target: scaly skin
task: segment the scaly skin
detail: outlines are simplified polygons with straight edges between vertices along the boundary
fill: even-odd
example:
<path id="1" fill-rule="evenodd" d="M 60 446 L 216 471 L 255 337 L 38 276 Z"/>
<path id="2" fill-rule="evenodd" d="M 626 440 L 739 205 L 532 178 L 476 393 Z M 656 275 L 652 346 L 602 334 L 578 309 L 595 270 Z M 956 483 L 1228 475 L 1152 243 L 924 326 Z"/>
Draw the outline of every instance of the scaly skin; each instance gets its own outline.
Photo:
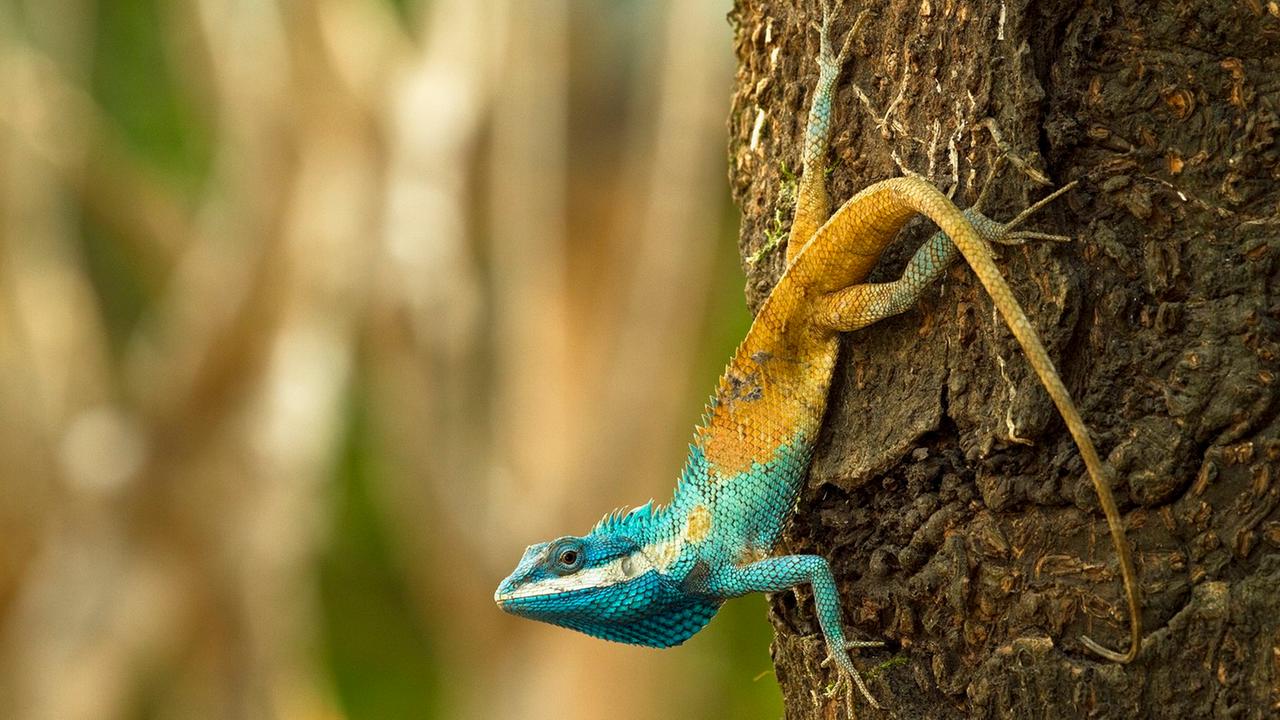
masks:
<path id="1" fill-rule="evenodd" d="M 897 178 L 872 185 L 849 200 L 830 218 L 823 174 L 835 81 L 848 46 L 835 53 L 829 40 L 830 9 L 824 3 L 818 86 L 807 124 L 802 180 L 788 250 L 788 267 L 760 309 L 746 337 L 728 364 L 690 449 L 690 456 L 670 504 L 609 515 L 584 537 L 569 536 L 529 547 L 517 568 L 499 587 L 494 599 L 504 610 L 616 641 L 662 647 L 679 644 L 704 626 L 726 598 L 810 584 L 821 629 L 841 678 L 850 679 L 872 705 L 879 707 L 862 681 L 846 649 L 882 644 L 874 641 L 847 641 L 842 627 L 840 597 L 826 559 L 815 555 L 770 556 L 803 484 L 825 409 L 840 335 L 909 309 L 960 252 L 988 291 L 1065 420 L 1098 491 L 1117 549 L 1131 613 L 1131 646 L 1128 654 L 1112 653 L 1085 639 L 1090 648 L 1120 662 L 1130 660 L 1138 648 L 1138 600 L 1129 551 L 1100 461 L 1081 418 L 1038 337 L 995 264 L 990 244 L 1046 237 L 1032 233 L 1011 233 L 1011 226 L 993 222 L 976 210 L 961 211 L 933 186 L 918 178 Z M 874 284 L 863 282 L 895 235 L 916 213 L 927 217 L 942 229 L 919 249 L 898 281 Z"/>

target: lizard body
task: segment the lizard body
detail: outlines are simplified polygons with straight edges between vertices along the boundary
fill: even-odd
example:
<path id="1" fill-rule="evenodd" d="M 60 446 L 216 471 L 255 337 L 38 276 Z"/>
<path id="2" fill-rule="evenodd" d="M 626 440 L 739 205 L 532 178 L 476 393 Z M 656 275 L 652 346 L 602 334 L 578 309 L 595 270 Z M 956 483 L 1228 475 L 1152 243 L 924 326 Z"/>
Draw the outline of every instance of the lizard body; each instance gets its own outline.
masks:
<path id="1" fill-rule="evenodd" d="M 806 129 L 802 176 L 787 251 L 787 268 L 759 310 L 747 335 L 728 364 L 690 448 L 690 454 L 670 504 L 609 514 L 585 536 L 568 536 L 529 547 L 514 572 L 499 586 L 494 599 L 504 610 L 611 640 L 660 647 L 679 644 L 702 628 L 726 599 L 754 592 L 772 592 L 807 583 L 812 587 L 820 626 L 840 676 L 850 678 L 874 706 L 847 650 L 882 643 L 845 640 L 839 594 L 827 561 L 818 555 L 771 555 L 803 485 L 826 406 L 840 335 L 909 309 L 959 252 L 967 260 L 1015 336 L 1067 423 L 1098 491 L 1115 540 L 1128 595 L 1133 640 L 1128 654 L 1113 653 L 1085 639 L 1091 649 L 1126 662 L 1138 648 L 1138 603 L 1129 553 L 1100 461 L 1078 412 L 1038 337 L 995 264 L 989 243 L 1021 241 L 1010 229 L 1028 213 L 1003 226 L 974 210 L 962 211 L 933 186 L 917 178 L 895 178 L 865 188 L 829 217 L 824 172 L 835 81 L 849 45 L 835 52 L 829 38 L 830 10 L 824 2 L 817 86 Z M 899 281 L 873 284 L 863 282 L 900 228 L 916 214 L 924 214 L 941 229 L 916 252 Z"/>

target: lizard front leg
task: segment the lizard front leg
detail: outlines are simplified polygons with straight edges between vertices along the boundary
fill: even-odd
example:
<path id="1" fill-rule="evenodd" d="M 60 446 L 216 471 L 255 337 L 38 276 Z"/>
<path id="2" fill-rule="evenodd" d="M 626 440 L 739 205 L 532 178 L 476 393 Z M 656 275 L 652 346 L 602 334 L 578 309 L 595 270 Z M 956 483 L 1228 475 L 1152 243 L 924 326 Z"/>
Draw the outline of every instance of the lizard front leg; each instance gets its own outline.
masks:
<path id="1" fill-rule="evenodd" d="M 848 641 L 845 636 L 841 619 L 839 592 L 827 561 L 817 555 L 788 555 L 764 559 L 741 567 L 730 567 L 719 572 L 711 580 L 709 587 L 711 593 L 722 598 L 737 597 L 756 592 L 776 592 L 808 583 L 813 591 L 819 623 L 832 659 L 843 677 L 853 682 L 869 703 L 876 708 L 881 707 L 870 693 L 848 653 L 850 648 L 883 646 L 881 641 Z"/>

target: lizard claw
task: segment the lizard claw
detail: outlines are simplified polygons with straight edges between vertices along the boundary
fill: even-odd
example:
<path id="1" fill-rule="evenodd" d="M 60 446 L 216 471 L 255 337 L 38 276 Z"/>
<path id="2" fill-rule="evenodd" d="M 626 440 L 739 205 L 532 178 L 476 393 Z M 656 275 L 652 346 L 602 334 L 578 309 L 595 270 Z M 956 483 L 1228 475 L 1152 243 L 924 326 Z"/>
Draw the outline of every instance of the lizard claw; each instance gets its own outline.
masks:
<path id="1" fill-rule="evenodd" d="M 1072 237 L 1029 231 L 1013 231 L 1026 219 L 1077 185 L 1078 181 L 1068 183 L 1030 206 L 1006 223 L 998 223 L 987 218 L 982 211 L 995 180 L 1007 163 L 1013 163 L 1037 184 L 1050 185 L 1049 179 L 1016 155 L 1002 138 L 994 119 L 988 118 L 981 125 L 988 129 L 1002 153 L 997 157 L 980 190 L 978 197 L 966 212 L 975 223 L 981 233 L 988 242 L 1006 245 L 1020 245 L 1030 241 L 1070 242 Z"/>
<path id="2" fill-rule="evenodd" d="M 1078 181 L 1073 180 L 1041 199 L 1024 210 L 1014 218 L 1003 225 L 1004 234 L 1011 236 L 1022 235 L 1032 239 L 1049 239 L 1059 241 L 1067 239 L 1062 236 L 1049 235 L 1040 233 L 1015 233 L 1010 235 L 1010 231 L 1014 229 L 1032 215 L 1062 195 L 1078 185 Z"/>
<path id="3" fill-rule="evenodd" d="M 1006 233 L 994 241 L 1001 244 L 1008 245 L 1020 245 L 1032 241 L 1070 242 L 1074 239 L 1069 236 L 1060 235 L 1029 231 L 1015 231 Z"/>
<path id="4" fill-rule="evenodd" d="M 865 641 L 855 640 L 846 642 L 844 650 L 830 653 L 827 658 L 822 661 L 821 666 L 825 668 L 834 664 L 837 671 L 837 679 L 832 688 L 833 692 L 843 684 L 847 684 L 846 688 L 849 693 L 848 702 L 852 704 L 851 690 L 855 687 L 871 706 L 877 709 L 883 708 L 871 694 L 848 653 L 847 649 L 884 646 L 883 641 Z"/>
<path id="5" fill-rule="evenodd" d="M 881 647 L 885 645 L 885 641 L 863 640 L 852 640 L 846 642 L 846 649 Z"/>
<path id="6" fill-rule="evenodd" d="M 852 26 L 845 34 L 839 51 L 833 53 L 831 24 L 835 13 L 835 8 L 843 7 L 843 2 L 837 2 L 833 8 L 832 0 L 822 0 L 822 23 L 811 23 L 820 34 L 819 61 L 820 65 L 836 70 L 843 66 L 850 54 L 853 38 L 858 32 L 869 11 L 865 10 L 858 15 Z"/>

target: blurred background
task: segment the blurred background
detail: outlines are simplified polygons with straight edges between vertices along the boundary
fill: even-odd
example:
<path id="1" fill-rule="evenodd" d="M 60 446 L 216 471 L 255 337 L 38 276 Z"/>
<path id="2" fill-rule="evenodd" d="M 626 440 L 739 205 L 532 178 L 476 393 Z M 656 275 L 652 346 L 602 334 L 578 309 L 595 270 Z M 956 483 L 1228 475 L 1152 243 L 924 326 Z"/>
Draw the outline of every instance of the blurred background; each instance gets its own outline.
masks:
<path id="1" fill-rule="evenodd" d="M 0 718 L 560 718 L 777 717 L 782 710 L 767 648 L 771 634 L 760 595 L 736 601 L 686 646 L 665 652 L 611 644 L 501 614 L 491 596 L 529 543 L 587 530 L 610 508 L 669 498 L 695 424 L 718 372 L 749 324 L 726 176 L 726 123 L 733 71 L 728 2 L 540 0 L 0 0 Z"/>

